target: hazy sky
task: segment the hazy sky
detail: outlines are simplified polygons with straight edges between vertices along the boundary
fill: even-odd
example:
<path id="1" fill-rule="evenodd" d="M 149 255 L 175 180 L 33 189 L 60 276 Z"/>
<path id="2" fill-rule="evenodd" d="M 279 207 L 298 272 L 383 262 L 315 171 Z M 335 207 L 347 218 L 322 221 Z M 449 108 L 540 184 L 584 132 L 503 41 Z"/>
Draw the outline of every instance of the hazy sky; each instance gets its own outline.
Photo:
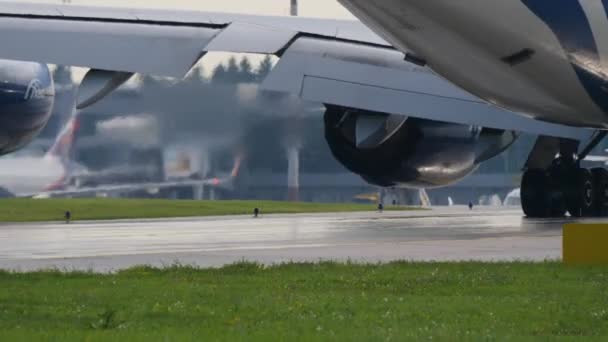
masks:
<path id="1" fill-rule="evenodd" d="M 217 11 L 259 14 L 286 15 L 289 13 L 289 0 L 131 0 L 127 1 L 123 0 L 71 0 L 73 4 L 117 6 L 180 9 L 193 9 L 205 11 Z M 347 18 L 351 16 L 343 7 L 334 0 L 300 0 L 300 15 L 307 16 L 337 18 Z M 30 2 L 61 3 L 61 0 L 35 0 Z"/>

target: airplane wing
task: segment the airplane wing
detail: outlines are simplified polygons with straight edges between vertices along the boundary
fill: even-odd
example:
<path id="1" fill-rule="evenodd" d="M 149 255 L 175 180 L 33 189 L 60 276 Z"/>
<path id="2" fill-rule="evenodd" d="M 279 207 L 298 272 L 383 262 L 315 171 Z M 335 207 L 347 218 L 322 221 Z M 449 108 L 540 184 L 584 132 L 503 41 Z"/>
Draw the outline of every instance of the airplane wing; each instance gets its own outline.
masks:
<path id="1" fill-rule="evenodd" d="M 356 21 L 261 16 L 203 12 L 93 7 L 70 5 L 51 5 L 5 2 L 0 2 L 0 43 L 4 46 L 0 58 L 86 67 L 97 69 L 152 74 L 182 78 L 205 53 L 216 51 L 243 53 L 279 54 L 295 39 L 302 36 L 312 36 L 321 39 L 344 41 L 354 41 L 364 44 L 390 46 L 360 23 Z"/>
<path id="2" fill-rule="evenodd" d="M 104 185 L 96 187 L 68 188 L 61 190 L 44 191 L 39 193 L 31 194 L 25 194 L 19 197 L 31 198 L 29 197 L 38 198 L 63 197 L 82 196 L 101 193 L 112 194 L 140 191 L 154 191 L 171 188 L 182 187 L 209 187 L 232 190 L 233 184 L 231 179 L 223 179 L 213 178 L 215 179 L 197 180 L 186 180 L 146 183 L 121 184 L 113 185 Z"/>
<path id="3" fill-rule="evenodd" d="M 296 94 L 304 99 L 340 106 L 455 123 L 585 140 L 591 133 L 587 130 L 539 122 L 490 105 L 447 82 L 427 69 L 408 62 L 404 53 L 396 50 L 358 21 L 262 16 L 186 11 L 105 8 L 69 5 L 49 5 L 0 2 L 0 58 L 87 67 L 93 68 L 92 78 L 103 82 L 83 82 L 81 93 L 87 93 L 79 107 L 91 104 L 105 96 L 133 73 L 140 73 L 179 77 L 184 76 L 199 59 L 209 52 L 224 52 L 274 54 L 281 57 L 280 63 L 262 85 L 264 89 Z M 83 91 L 86 85 L 93 84 L 94 91 Z M 120 72 L 123 74 L 107 74 L 104 70 Z"/>

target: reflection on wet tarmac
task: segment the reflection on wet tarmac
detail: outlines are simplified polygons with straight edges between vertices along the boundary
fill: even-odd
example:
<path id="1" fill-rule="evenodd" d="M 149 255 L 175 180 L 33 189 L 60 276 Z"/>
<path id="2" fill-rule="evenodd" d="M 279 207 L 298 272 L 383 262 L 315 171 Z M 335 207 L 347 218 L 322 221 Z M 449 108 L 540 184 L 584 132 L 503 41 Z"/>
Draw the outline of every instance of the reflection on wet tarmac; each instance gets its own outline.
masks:
<path id="1" fill-rule="evenodd" d="M 561 226 L 573 219 L 532 220 L 524 218 L 519 209 L 478 209 L 472 212 L 461 208 L 439 208 L 432 211 L 307 215 L 279 215 L 260 218 L 237 217 L 77 223 L 69 225 L 52 223 L 42 224 L 0 224 L 0 268 L 27 270 L 54 267 L 69 269 L 92 269 L 98 271 L 108 271 L 141 264 L 164 265 L 177 262 L 202 266 L 219 266 L 241 260 L 275 263 L 290 261 L 347 260 L 366 262 L 401 260 L 445 261 L 450 260 L 533 260 L 556 259 L 561 256 Z"/>

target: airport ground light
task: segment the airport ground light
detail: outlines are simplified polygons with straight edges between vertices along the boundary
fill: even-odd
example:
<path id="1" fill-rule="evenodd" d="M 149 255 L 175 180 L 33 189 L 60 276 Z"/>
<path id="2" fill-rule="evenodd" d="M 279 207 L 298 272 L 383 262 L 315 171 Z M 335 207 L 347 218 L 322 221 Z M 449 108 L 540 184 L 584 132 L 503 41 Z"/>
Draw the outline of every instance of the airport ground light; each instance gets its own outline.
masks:
<path id="1" fill-rule="evenodd" d="M 0 201 L 3 209 L 0 213 L 0 222 L 73 221 L 123 219 L 167 218 L 213 216 L 236 215 L 244 215 L 251 216 L 253 207 L 258 209 L 258 214 L 293 214 L 316 213 L 349 212 L 371 212 L 377 209 L 371 204 L 299 203 L 267 201 L 190 201 L 156 200 L 106 199 L 55 199 L 45 200 L 23 199 L 9 199 Z M 389 207 L 387 210 L 419 210 L 417 207 Z"/>

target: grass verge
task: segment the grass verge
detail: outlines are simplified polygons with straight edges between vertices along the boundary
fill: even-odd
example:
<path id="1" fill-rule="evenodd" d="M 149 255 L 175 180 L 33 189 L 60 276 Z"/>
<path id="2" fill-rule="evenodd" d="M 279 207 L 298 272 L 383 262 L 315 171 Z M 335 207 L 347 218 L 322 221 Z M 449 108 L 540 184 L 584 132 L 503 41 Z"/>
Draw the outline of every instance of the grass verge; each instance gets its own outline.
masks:
<path id="1" fill-rule="evenodd" d="M 288 264 L 269 268 L 254 264 L 242 263 L 219 269 L 198 269 L 178 266 L 162 270 L 142 267 L 110 275 L 79 273 L 44 272 L 23 274 L 0 272 L 0 340 L 43 340 L 78 341 L 127 340 L 131 341 L 272 340 L 401 340 L 408 339 L 473 340 L 536 339 L 551 340 L 555 337 L 583 337 L 587 340 L 604 340 L 608 333 L 608 267 L 569 267 L 549 262 L 537 264 L 520 263 L 506 264 L 456 263 L 451 264 L 413 263 L 393 263 L 384 265 L 318 264 Z"/>
<path id="2" fill-rule="evenodd" d="M 23 199 L 0 200 L 0 222 L 26 222 L 63 220 L 65 211 L 70 210 L 75 220 L 98 220 L 184 217 L 252 214 L 254 207 L 260 208 L 263 214 L 296 213 L 317 213 L 374 211 L 374 205 L 349 204 L 292 203 L 288 202 L 258 201 L 191 201 L 157 200 L 105 199 L 55 199 L 45 200 Z M 411 210 L 411 208 L 399 207 L 393 207 L 386 210 Z"/>

